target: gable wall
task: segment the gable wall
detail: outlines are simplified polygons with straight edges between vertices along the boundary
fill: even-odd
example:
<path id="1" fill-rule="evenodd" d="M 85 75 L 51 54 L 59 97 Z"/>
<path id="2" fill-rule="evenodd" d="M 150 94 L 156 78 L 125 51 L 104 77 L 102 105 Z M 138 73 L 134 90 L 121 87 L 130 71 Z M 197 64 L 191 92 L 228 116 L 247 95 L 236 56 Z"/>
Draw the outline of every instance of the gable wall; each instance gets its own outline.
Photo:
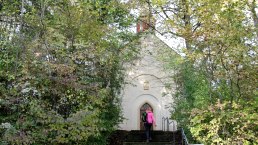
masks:
<path id="1" fill-rule="evenodd" d="M 171 95 L 163 95 L 166 91 L 165 84 L 172 81 L 169 78 L 169 73 L 165 73 L 163 69 L 162 63 L 157 60 L 157 54 L 163 49 L 171 49 L 166 45 L 154 35 L 149 32 L 141 37 L 140 42 L 140 46 L 141 50 L 139 58 L 135 60 L 135 64 L 127 67 L 127 73 L 128 75 L 126 80 L 129 84 L 125 85 L 122 97 L 122 104 L 123 114 L 125 118 L 124 122 L 120 126 L 121 129 L 128 130 L 140 130 L 140 109 L 143 104 L 148 103 L 153 107 L 154 111 L 154 115 L 156 118 L 157 126 L 155 130 L 162 130 L 162 117 L 170 117 L 170 112 L 168 107 L 173 103 L 173 99 Z M 143 85 L 145 81 L 149 81 L 149 89 L 147 90 L 144 89 Z"/>

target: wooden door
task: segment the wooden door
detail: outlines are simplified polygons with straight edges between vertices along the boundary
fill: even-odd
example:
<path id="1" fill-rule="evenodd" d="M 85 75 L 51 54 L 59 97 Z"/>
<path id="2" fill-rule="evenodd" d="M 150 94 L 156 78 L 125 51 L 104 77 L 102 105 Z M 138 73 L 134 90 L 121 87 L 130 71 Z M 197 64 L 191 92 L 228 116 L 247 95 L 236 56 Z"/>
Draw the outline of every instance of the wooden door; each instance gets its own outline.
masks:
<path id="1" fill-rule="evenodd" d="M 152 110 L 153 112 L 153 108 L 147 103 L 145 103 L 145 104 L 141 106 L 140 111 L 140 130 L 145 130 L 144 125 L 144 124 L 141 119 L 142 113 L 145 112 L 148 107 L 150 107 Z"/>

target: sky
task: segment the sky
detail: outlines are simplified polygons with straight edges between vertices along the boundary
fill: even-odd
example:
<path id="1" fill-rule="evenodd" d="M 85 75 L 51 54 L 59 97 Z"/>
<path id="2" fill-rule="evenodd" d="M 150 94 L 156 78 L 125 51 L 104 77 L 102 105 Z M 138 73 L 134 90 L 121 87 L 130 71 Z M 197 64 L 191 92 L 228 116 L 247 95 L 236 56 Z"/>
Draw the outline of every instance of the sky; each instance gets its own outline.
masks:
<path id="1" fill-rule="evenodd" d="M 155 31 L 155 35 L 165 43 L 172 49 L 180 55 L 182 56 L 186 56 L 185 55 L 182 50 L 185 48 L 185 42 L 183 38 L 178 37 L 170 35 L 161 35 L 160 33 L 156 32 Z M 138 10 L 140 9 L 135 9 L 131 11 L 131 14 L 135 17 L 139 17 L 139 14 L 141 13 L 145 13 L 147 8 L 146 6 L 144 9 L 142 6 L 140 11 Z M 160 22 L 159 22 L 158 18 L 157 18 L 154 16 L 156 20 L 156 22 L 155 26 L 158 31 L 161 27 L 162 27 Z M 136 34 L 136 24 L 135 24 L 131 27 L 131 31 L 135 32 Z"/>

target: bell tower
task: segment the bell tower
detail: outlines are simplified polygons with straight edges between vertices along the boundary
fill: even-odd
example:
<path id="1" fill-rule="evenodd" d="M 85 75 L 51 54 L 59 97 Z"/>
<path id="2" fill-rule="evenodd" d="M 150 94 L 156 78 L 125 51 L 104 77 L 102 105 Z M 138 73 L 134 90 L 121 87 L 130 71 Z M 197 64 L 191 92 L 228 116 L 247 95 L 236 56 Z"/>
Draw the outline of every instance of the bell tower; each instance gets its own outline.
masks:
<path id="1" fill-rule="evenodd" d="M 147 31 L 145 30 L 153 31 L 151 30 L 155 29 L 155 22 L 156 22 L 152 14 L 152 12 L 150 4 L 149 5 L 143 4 L 140 7 L 140 13 L 137 23 L 137 29 L 136 27 L 137 33 Z"/>

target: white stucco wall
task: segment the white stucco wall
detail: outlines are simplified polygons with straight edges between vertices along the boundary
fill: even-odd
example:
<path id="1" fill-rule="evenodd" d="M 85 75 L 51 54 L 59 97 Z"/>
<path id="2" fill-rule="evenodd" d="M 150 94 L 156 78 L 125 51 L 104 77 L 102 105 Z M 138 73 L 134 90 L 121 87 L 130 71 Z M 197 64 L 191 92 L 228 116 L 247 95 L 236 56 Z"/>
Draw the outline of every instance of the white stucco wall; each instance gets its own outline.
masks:
<path id="1" fill-rule="evenodd" d="M 154 111 L 154 115 L 156 119 L 157 125 L 154 130 L 162 130 L 162 117 L 170 117 L 170 106 L 173 101 L 173 96 L 169 95 L 163 95 L 166 91 L 165 85 L 166 81 L 172 82 L 168 78 L 168 74 L 164 72 L 162 65 L 156 58 L 157 56 L 158 50 L 163 49 L 171 49 L 161 41 L 153 34 L 149 33 L 140 38 L 140 42 L 141 42 L 139 47 L 141 48 L 139 59 L 135 60 L 135 65 L 127 65 L 127 71 L 128 75 L 126 80 L 129 84 L 125 85 L 123 93 L 121 97 L 122 103 L 121 103 L 125 120 L 121 125 L 120 123 L 120 129 L 127 130 L 140 130 L 140 109 L 143 104 L 147 103 L 151 105 Z M 149 89 L 145 91 L 143 85 L 145 81 L 149 81 Z"/>

